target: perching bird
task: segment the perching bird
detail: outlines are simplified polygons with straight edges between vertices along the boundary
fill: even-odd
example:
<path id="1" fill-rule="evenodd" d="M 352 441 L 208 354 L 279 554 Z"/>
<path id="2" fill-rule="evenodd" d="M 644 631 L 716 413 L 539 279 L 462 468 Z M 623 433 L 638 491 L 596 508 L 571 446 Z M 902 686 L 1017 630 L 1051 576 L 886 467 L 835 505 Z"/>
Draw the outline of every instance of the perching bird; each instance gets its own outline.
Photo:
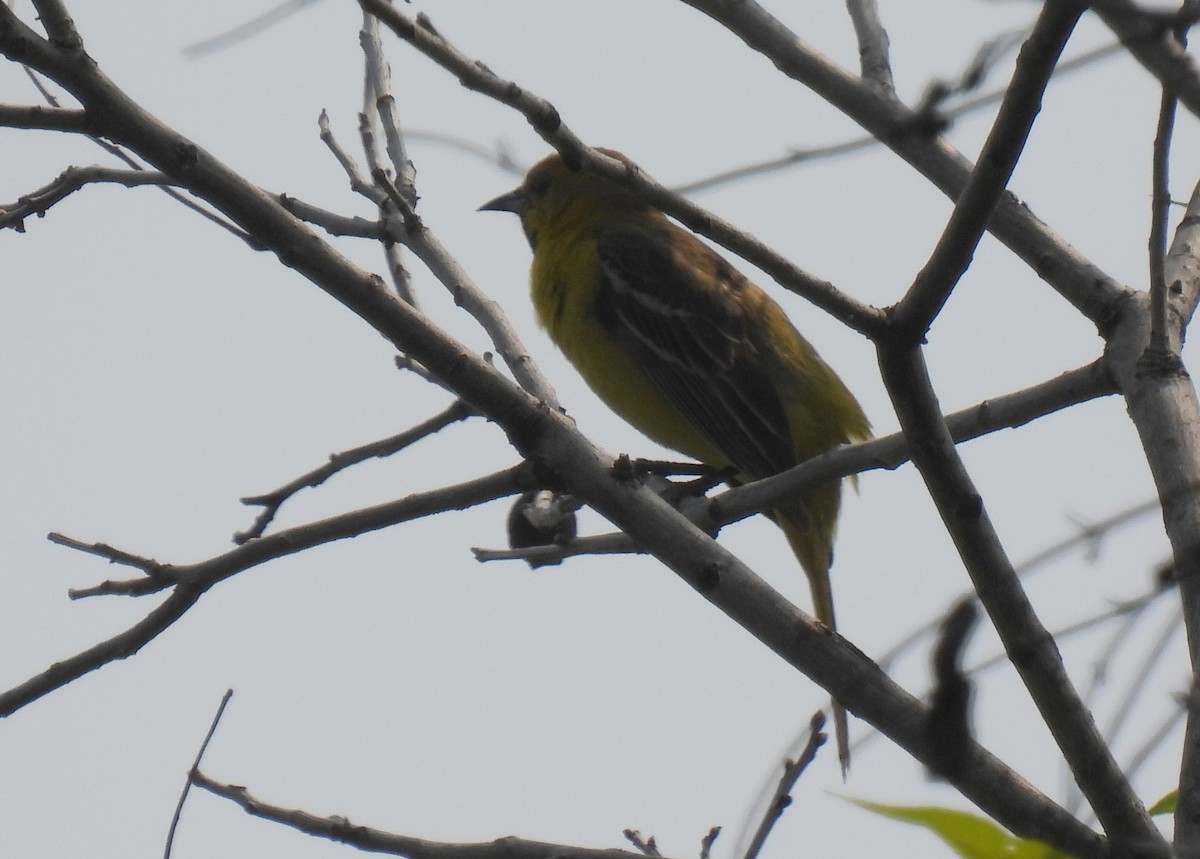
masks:
<path id="1" fill-rule="evenodd" d="M 655 441 L 717 469 L 735 468 L 740 483 L 773 475 L 840 444 L 869 437 L 869 423 L 854 396 L 789 321 L 781 308 L 716 252 L 619 184 L 594 174 L 571 170 L 556 153 L 535 164 L 518 188 L 487 203 L 481 209 L 517 213 L 532 249 L 531 296 L 538 320 L 589 385 L 620 416 Z M 816 615 L 831 629 L 835 624 L 829 575 L 840 496 L 840 480 L 816 488 L 773 512 L 809 579 Z M 850 762 L 845 711 L 835 705 L 835 726 L 843 771 Z M 600 152 L 632 166 L 628 158 L 609 149 Z"/>
<path id="2" fill-rule="evenodd" d="M 575 512 L 579 505 L 573 498 L 548 489 L 528 491 L 518 497 L 510 509 L 507 521 L 507 534 L 510 548 L 518 549 L 551 545 L 564 546 L 576 537 L 577 529 L 577 518 Z M 548 564 L 556 564 L 560 561 L 540 561 L 528 560 L 529 565 L 534 568 Z"/>

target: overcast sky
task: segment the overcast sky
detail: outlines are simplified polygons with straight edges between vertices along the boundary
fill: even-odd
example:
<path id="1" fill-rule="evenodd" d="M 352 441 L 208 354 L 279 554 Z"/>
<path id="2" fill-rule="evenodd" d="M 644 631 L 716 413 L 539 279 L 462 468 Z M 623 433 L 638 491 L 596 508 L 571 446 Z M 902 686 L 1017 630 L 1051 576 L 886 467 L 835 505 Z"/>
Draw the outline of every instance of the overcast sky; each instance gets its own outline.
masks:
<path id="1" fill-rule="evenodd" d="M 37 701 L 0 724 L 0 838 L 12 857 L 159 855 L 183 779 L 225 688 L 236 692 L 202 768 L 269 801 L 424 838 L 469 842 L 509 835 L 588 846 L 621 847 L 627 826 L 655 835 L 665 855 L 691 857 L 711 825 L 725 825 L 714 855 L 735 856 L 740 833 L 823 694 L 654 561 L 629 557 L 573 559 L 557 569 L 473 561 L 470 546 L 503 546 L 504 502 L 324 547 L 252 570 L 216 587 L 181 621 L 139 653 Z M 270 490 L 343 450 L 402 430 L 447 406 L 447 394 L 395 369 L 390 346 L 311 284 L 153 189 L 89 188 L 0 239 L 0 564 L 0 688 L 7 688 L 140 619 L 159 598 L 68 601 L 66 591 L 122 574 L 102 561 L 46 542 L 50 530 L 180 564 L 221 553 L 256 514 L 237 499 Z M 554 104 L 586 142 L 620 148 L 667 185 L 860 134 L 853 125 L 702 15 L 677 2 L 416 2 L 403 9 L 426 14 L 457 47 Z M 183 50 L 270 7 L 266 3 L 71 2 L 90 55 L 135 100 L 259 185 L 345 214 L 372 215 L 316 135 L 323 108 L 344 147 L 354 148 L 362 85 L 358 6 L 348 0 L 317 2 L 255 37 L 193 60 Z M 712 189 L 694 198 L 860 300 L 882 306 L 899 299 L 938 238 L 951 204 L 882 147 Z M 1056 81 L 1011 187 L 1051 226 L 1113 277 L 1140 289 L 1145 282 L 1150 150 L 1159 96 L 1151 76 L 1121 57 Z M 1122 401 L 1113 397 L 963 446 L 963 456 L 1016 563 L 1154 494 Z M 947 412 L 1041 381 L 1096 359 L 1103 344 L 1088 323 L 994 240 L 988 239 L 930 334 L 929 363 Z M 943 611 L 969 584 L 913 468 L 865 475 L 846 503 L 833 578 L 842 632 L 873 657 Z M 665 455 L 595 400 L 534 324 L 525 291 L 529 253 L 515 218 L 474 210 L 520 178 L 453 146 L 412 139 L 424 221 L 506 311 L 582 429 L 609 451 Z M 830 749 L 805 776 L 765 855 L 862 856 L 886 843 L 894 858 L 951 855 L 924 833 L 871 816 L 840 797 L 970 807 L 885 740 L 860 747 L 845 785 Z M 518 461 L 498 428 L 478 419 L 452 427 L 388 461 L 370 461 L 289 502 L 276 525 L 285 527 L 499 469 Z M 900 94 L 914 103 L 933 77 L 955 78 L 986 39 L 1031 24 L 1036 4 L 920 0 L 881 2 Z M 1035 605 L 1054 630 L 1143 592 L 1167 545 L 1155 513 L 1051 564 L 1029 584 Z M 549 151 L 518 115 L 464 88 L 430 61 L 386 35 L 400 113 L 408 130 L 453 135 L 531 163 Z M 194 792 L 176 837 L 175 856 L 343 856 L 349 849 L 253 819 L 222 799 Z M 1063 769 L 1012 670 L 986 673 L 977 694 L 979 739 L 1052 797 L 1064 800 Z M 880 435 L 897 428 L 868 342 L 748 267 L 857 393 Z M 69 166 L 115 162 L 87 140 L 0 128 L 0 202 L 11 202 Z M 775 527 L 752 520 L 720 535 L 774 586 L 807 608 L 807 586 Z M 1179 630 L 1116 746 L 1125 761 L 1158 725 L 1188 677 Z M 835 61 L 856 68 L 858 50 L 842 3 L 766 3 Z M 1168 598 L 1150 611 L 1116 661 L 1096 707 L 1101 727 L 1176 605 Z M 424 310 L 475 350 L 491 345 L 426 270 L 409 260 Z M 1195 121 L 1181 112 L 1172 192 L 1185 200 L 1200 172 Z M 1173 734 L 1134 782 L 1151 803 L 1174 786 L 1179 737 Z M 1062 643 L 1073 677 L 1086 686 L 1113 627 Z M 36 104 L 39 97 L 19 67 L 0 64 L 0 103 Z M 973 158 L 991 121 L 986 110 L 957 122 L 948 139 Z M 918 695 L 928 684 L 923 650 L 896 664 L 893 676 Z M 1112 40 L 1099 23 L 1086 19 L 1066 52 L 1071 57 Z M 374 244 L 340 239 L 338 249 L 377 272 L 384 264 Z M 970 646 L 972 664 L 998 652 L 988 628 Z M 996 87 L 1011 73 L 1011 55 L 988 79 Z M 583 531 L 607 530 L 597 515 L 583 514 Z"/>

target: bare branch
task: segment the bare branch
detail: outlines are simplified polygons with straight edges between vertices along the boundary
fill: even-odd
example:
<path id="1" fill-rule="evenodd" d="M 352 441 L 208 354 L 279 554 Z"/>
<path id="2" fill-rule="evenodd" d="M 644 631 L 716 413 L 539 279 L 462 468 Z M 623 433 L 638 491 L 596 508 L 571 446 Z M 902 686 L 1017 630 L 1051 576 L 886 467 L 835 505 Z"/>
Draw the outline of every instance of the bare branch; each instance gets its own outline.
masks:
<path id="1" fill-rule="evenodd" d="M 184 55 L 193 58 L 198 58 L 213 53 L 249 39 L 269 29 L 279 22 L 289 17 L 304 7 L 312 4 L 315 0 L 282 0 L 284 1 L 245 22 L 223 32 L 186 46 L 183 50 Z"/>
<path id="2" fill-rule="evenodd" d="M 218 783 L 197 770 L 192 781 L 198 786 L 235 803 L 252 816 L 282 824 L 308 834 L 369 851 L 404 856 L 410 859 L 638 859 L 639 854 L 614 849 L 604 850 L 532 841 L 510 837 L 482 843 L 455 843 L 437 842 L 401 835 L 354 824 L 340 816 L 321 818 L 304 811 L 269 804 L 252 796 L 244 786 Z"/>
<path id="3" fill-rule="evenodd" d="M 195 757 L 171 820 L 164 852 L 164 859 L 170 859 L 174 837 L 179 823 L 184 805 L 193 782 L 193 778 L 199 767 L 205 752 L 213 737 L 233 693 L 233 689 L 228 689 L 222 697 L 215 715 Z"/>
<path id="4" fill-rule="evenodd" d="M 124 551 L 103 543 L 84 543 L 52 531 L 47 537 L 50 542 L 90 554 L 105 558 L 111 563 L 131 566 L 141 570 L 151 577 L 164 577 L 163 572 L 168 566 L 153 559 Z"/>
<path id="5" fill-rule="evenodd" d="M 1098 544 L 1101 538 L 1120 525 L 1126 524 L 1159 508 L 1159 503 L 1156 499 L 1133 507 L 1084 528 L 1080 532 L 1049 546 L 1027 559 L 1016 567 L 1017 575 L 1024 578 L 1045 568 L 1049 562 L 1083 544 Z M 876 660 L 886 670 L 902 655 L 921 640 L 937 630 L 941 617 L 936 617 L 909 633 Z M 1150 594 L 1135 601 L 1138 605 L 1123 604 L 1096 617 L 1054 633 L 1056 641 L 1078 628 L 1084 628 L 1127 612 L 1142 608 L 1162 593 L 1161 587 L 1156 587 Z M 993 658 L 996 663 L 1007 663 L 1009 657 L 1002 653 Z M 982 670 L 993 663 L 989 660 L 972 670 Z M 973 590 L 961 595 L 959 599 L 974 594 Z"/>
<path id="6" fill-rule="evenodd" d="M 1052 634 L 1055 641 L 1060 643 L 1078 634 L 1093 630 L 1104 624 L 1120 618 L 1123 622 L 1110 640 L 1110 647 L 1123 638 L 1126 629 L 1132 627 L 1143 615 L 1146 609 L 1170 591 L 1156 584 L 1151 590 L 1140 596 L 1114 604 L 1109 608 L 1076 622 L 1054 630 Z M 888 668 L 905 652 L 911 648 L 922 638 L 942 627 L 942 618 L 940 614 L 914 632 L 907 635 L 877 660 L 881 666 Z M 1002 651 L 981 660 L 965 670 L 969 677 L 975 678 L 998 668 L 1011 666 L 1011 660 L 1007 653 Z M 878 729 L 873 729 L 853 744 L 854 751 L 879 736 Z M 1078 809 L 1078 802 L 1073 797 L 1066 807 L 1073 813 Z M 974 598 L 974 590 L 961 594 L 958 600 Z M 1090 689 L 1085 699 L 1090 703 Z M 927 690 L 924 697 L 928 697 L 931 690 Z"/>
<path id="7" fill-rule="evenodd" d="M 407 155 L 394 95 L 392 91 L 390 67 L 384 57 L 379 34 L 378 18 L 369 12 L 363 11 L 364 24 L 361 40 L 365 60 L 367 84 L 366 91 L 373 102 L 371 106 L 379 119 L 385 135 L 387 156 L 392 166 L 395 181 L 409 206 L 415 206 L 417 197 L 415 186 L 415 169 Z M 371 163 L 372 169 L 382 165 Z"/>
<path id="8" fill-rule="evenodd" d="M 880 346 L 880 368 L 906 436 L 922 442 L 913 448 L 914 461 L 984 605 L 1027 689 L 1109 837 L 1124 843 L 1154 844 L 1162 839 L 1112 757 L 1088 711 L 1075 692 L 1050 635 L 1041 624 L 1022 589 L 977 492 L 938 413 L 936 400 L 920 347 Z"/>
<path id="9" fill-rule="evenodd" d="M 8 7 L 0 3 L 0 53 L 20 52 L 23 61 L 47 74 L 87 106 L 102 135 L 113 136 L 163 172 L 185 181 L 189 189 L 243 227 L 251 228 L 262 244 L 293 270 L 312 281 L 444 381 L 449 380 L 461 396 L 501 426 L 520 453 L 562 477 L 565 490 L 582 499 L 645 546 L 694 589 L 792 665 L 830 691 L 851 710 L 879 726 L 920 761 L 929 755 L 920 729 L 927 710 L 850 645 L 792 605 L 737 558 L 687 522 L 652 492 L 624 481 L 612 471 L 613 458 L 581 436 L 562 414 L 546 407 L 396 297 L 377 280 L 333 250 L 267 194 L 136 105 L 92 64 L 60 53 L 22 26 Z M 1108 841 L 1071 817 L 981 747 L 972 746 L 972 766 L 954 785 L 987 813 L 1015 832 L 1044 840 L 1066 852 L 1088 859 L 1106 854 Z M 0 713 L 28 700 L 29 690 L 0 696 Z M 234 550 L 251 554 L 280 535 L 270 535 Z M 163 606 L 188 592 L 180 585 Z M 33 686 L 47 688 L 39 677 Z"/>
<path id="10" fill-rule="evenodd" d="M 1168 238 L 1168 222 L 1171 203 L 1169 172 L 1169 163 L 1177 100 L 1173 93 L 1164 86 L 1161 98 L 1159 115 L 1153 147 L 1152 167 L 1151 226 L 1148 240 L 1150 299 L 1150 329 L 1148 342 L 1139 362 L 1147 372 L 1160 373 L 1179 369 L 1181 362 L 1178 352 L 1173 347 L 1168 325 L 1168 309 L 1169 299 L 1164 269 Z M 1186 48 L 1186 27 L 1181 26 L 1174 34 L 1181 48 Z M 1190 3 L 1186 0 L 1182 9 L 1187 10 Z"/>
<path id="11" fill-rule="evenodd" d="M 852 299 L 827 282 L 805 272 L 768 248 L 761 242 L 650 179 L 642 172 L 601 154 L 586 146 L 563 122 L 557 110 L 548 102 L 531 94 L 513 82 L 502 79 L 481 63 L 470 59 L 441 36 L 423 14 L 411 20 L 383 0 L 360 0 L 360 5 L 377 16 L 397 35 L 454 74 L 465 87 L 489 96 L 521 112 L 539 134 L 560 152 L 566 162 L 574 167 L 599 173 L 634 190 L 654 205 L 762 269 L 783 286 L 800 294 L 858 331 L 876 331 L 883 321 L 879 311 Z"/>
<path id="12" fill-rule="evenodd" d="M 891 321 L 896 337 L 916 343 L 920 341 L 969 264 L 1021 154 L 1040 108 L 1042 94 L 1050 79 L 1054 67 L 1083 10 L 1073 4 L 1051 2 L 1046 5 L 1018 58 L 1013 78 L 969 180 L 956 201 L 953 212 L 931 256 L 900 303 L 895 307 Z"/>
<path id="13" fill-rule="evenodd" d="M 364 11 L 360 40 L 364 56 L 365 75 L 363 112 L 360 117 L 360 134 L 371 175 L 383 169 L 383 156 L 378 147 L 375 129 L 382 125 L 386 141 L 386 150 L 400 194 L 410 209 L 415 207 L 418 198 L 415 186 L 415 168 L 406 153 L 394 96 L 392 92 L 390 68 L 383 55 L 377 18 Z M 402 299 L 416 306 L 416 296 L 412 288 L 411 279 L 403 261 L 400 243 L 384 241 L 384 251 L 393 284 Z"/>
<path id="14" fill-rule="evenodd" d="M 0 104 L 0 126 L 23 129 L 35 129 L 70 132 L 87 134 L 85 111 L 75 109 L 68 109 L 38 105 L 22 105 Z"/>
<path id="15" fill-rule="evenodd" d="M 62 0 L 33 0 L 33 4 L 37 12 L 37 16 L 55 48 L 70 51 L 82 51 L 83 45 L 82 40 Z"/>
<path id="16" fill-rule="evenodd" d="M 1148 736 L 1142 745 L 1131 756 L 1125 767 L 1126 772 L 1131 779 L 1135 777 L 1150 757 L 1176 728 L 1187 714 L 1185 705 L 1186 695 L 1177 695 L 1175 705 L 1170 712 Z"/>
<path id="17" fill-rule="evenodd" d="M 1180 23 L 1180 17 L 1172 12 L 1164 19 L 1155 19 L 1130 0 L 1104 0 L 1104 3 L 1091 3 L 1099 16 L 1138 61 L 1195 116 L 1200 116 L 1200 69 L 1174 34 L 1174 25 Z"/>
<path id="18" fill-rule="evenodd" d="M 638 830 L 629 829 L 625 829 L 622 834 L 638 851 L 642 856 L 655 857 L 661 857 L 662 855 L 657 846 L 654 836 L 644 839 Z"/>
<path id="19" fill-rule="evenodd" d="M 516 177 L 523 177 L 531 165 L 518 162 L 511 153 L 505 141 L 499 139 L 493 147 L 486 147 L 473 140 L 455 135 L 435 131 L 421 130 L 411 130 L 406 133 L 410 140 L 438 144 L 467 153 L 487 162 Z"/>
<path id="20" fill-rule="evenodd" d="M 441 413 L 401 433 L 349 450 L 330 455 L 326 464 L 310 471 L 270 492 L 241 499 L 243 504 L 261 506 L 263 510 L 249 529 L 234 535 L 234 543 L 241 544 L 261 536 L 284 503 L 303 488 L 315 488 L 339 472 L 370 458 L 382 458 L 390 456 L 454 423 L 476 414 L 463 400 L 457 400 Z"/>
<path id="21" fill-rule="evenodd" d="M 1147 295 L 1139 294 L 1121 308 L 1121 316 L 1108 338 L 1107 355 L 1144 449 L 1163 508 L 1163 518 L 1171 545 L 1187 630 L 1189 657 L 1194 674 L 1200 671 L 1200 518 L 1196 487 L 1200 486 L 1200 403 L 1189 375 L 1180 367 L 1145 368 L 1140 362 L 1150 325 Z M 1193 315 L 1200 287 L 1200 185 L 1194 191 L 1165 262 L 1165 281 L 1169 286 L 1170 349 L 1177 352 L 1184 330 Z M 1189 709 L 1183 750 L 1175 835 L 1177 845 L 1200 844 L 1200 712 Z"/>
<path id="22" fill-rule="evenodd" d="M 621 531 L 591 536 L 578 537 L 563 545 L 547 545 L 513 549 L 492 549 L 472 547 L 471 551 L 479 562 L 507 560 L 522 560 L 536 567 L 557 565 L 569 557 L 614 554 L 634 554 L 646 552 L 628 535 Z"/>
<path id="23" fill-rule="evenodd" d="M 1119 618 L 1123 620 L 1121 627 L 1114 635 L 1110 643 L 1116 643 L 1124 637 L 1124 627 L 1134 624 L 1143 617 L 1145 610 L 1170 591 L 1156 586 L 1140 596 L 1117 602 L 1109 608 L 1055 630 L 1051 632 L 1056 642 L 1061 642 L 1081 633 L 1094 629 L 1108 622 Z M 1012 659 L 1005 653 L 1001 652 L 982 660 L 968 670 L 972 674 L 985 672 L 993 668 L 1009 664 Z"/>
<path id="24" fill-rule="evenodd" d="M 318 118 L 319 136 L 341 166 L 349 179 L 352 191 L 365 197 L 380 207 L 387 201 L 382 191 L 376 188 L 359 167 L 352 156 L 340 145 L 332 131 L 328 113 L 323 109 Z"/>
<path id="25" fill-rule="evenodd" d="M 320 120 L 321 136 L 350 178 L 352 189 L 372 200 L 383 212 L 398 211 L 400 226 L 395 218 L 385 219 L 386 234 L 392 236 L 392 227 L 397 227 L 397 240 L 403 242 L 453 295 L 457 304 L 462 307 L 481 325 L 521 387 L 552 407 L 557 407 L 557 395 L 535 364 L 499 304 L 478 288 L 454 258 L 423 224 L 399 191 L 389 196 L 386 186 L 390 180 L 377 168 L 374 181 L 367 181 L 354 161 L 337 143 L 330 129 L 327 115 L 323 111 Z"/>
<path id="26" fill-rule="evenodd" d="M 21 197 L 14 203 L 0 205 L 0 229 L 11 228 L 19 232 L 24 232 L 24 219 L 31 216 L 42 217 L 53 206 L 71 194 L 89 184 L 113 183 L 132 188 L 145 185 L 164 186 L 174 184 L 170 178 L 157 171 L 122 170 L 94 165 L 87 167 L 69 167 L 51 182 L 39 189 Z"/>
<path id="27" fill-rule="evenodd" d="M 675 192 L 686 195 L 749 177 L 766 174 L 819 159 L 853 152 L 881 145 L 885 142 L 870 133 L 831 144 L 807 148 L 793 148 L 776 158 L 750 164 L 672 187 Z M 1001 101 L 1007 91 L 1006 87 L 992 90 L 952 106 L 939 108 L 938 117 L 942 126 L 948 126 L 956 119 Z M 1051 80 L 1057 80 L 1065 74 L 1122 52 L 1123 48 L 1118 41 L 1086 52 L 1056 65 Z"/>
<path id="28" fill-rule="evenodd" d="M 1168 295 L 1164 275 L 1164 262 L 1168 240 L 1168 221 L 1171 204 L 1169 176 L 1170 143 L 1174 121 L 1176 99 L 1164 88 L 1161 101 L 1152 159 L 1151 225 L 1148 241 L 1149 275 L 1151 305 L 1149 341 L 1141 360 L 1156 362 L 1179 360 L 1170 347 L 1167 322 Z"/>
<path id="29" fill-rule="evenodd" d="M 742 859 L 757 859 L 765 843 L 776 823 L 780 820 L 792 801 L 791 792 L 796 782 L 814 759 L 821 746 L 825 743 L 827 736 L 823 731 L 825 717 L 823 712 L 817 711 L 809 721 L 809 737 L 803 751 L 797 759 L 784 761 L 784 770 L 773 795 Z"/>
<path id="30" fill-rule="evenodd" d="M 864 83 L 817 52 L 753 0 L 730 3 L 719 0 L 682 0 L 717 21 L 755 50 L 761 52 L 784 74 L 803 83 L 887 145 L 949 197 L 957 200 L 970 177 L 971 165 L 943 139 L 919 134 L 916 115 L 899 101 Z M 1128 291 L 1054 233 L 1014 197 L 1004 194 L 987 228 L 1090 320 L 1099 324 L 1111 316 L 1114 306 L 1124 298 Z"/>
<path id="31" fill-rule="evenodd" d="M 402 523 L 454 510 L 460 510 L 518 493 L 531 487 L 531 470 L 527 464 L 521 464 L 492 474 L 353 511 L 247 540 L 237 548 L 195 564 L 161 566 L 159 589 L 177 582 L 202 584 L 206 589 L 217 582 L 256 566 L 315 546 L 353 537 Z M 130 583 L 116 582 L 116 589 L 103 591 L 92 589 L 87 596 L 103 593 L 131 594 Z"/>
<path id="32" fill-rule="evenodd" d="M 160 605 L 127 630 L 80 653 L 53 664 L 49 669 L 0 694 L 0 716 L 7 716 L 31 702 L 105 664 L 131 656 L 180 618 L 210 587 L 234 575 L 268 561 L 336 540 L 353 537 L 391 525 L 453 509 L 460 509 L 528 489 L 528 467 L 518 466 L 471 481 L 359 510 L 261 537 L 223 554 L 195 564 L 162 566 L 176 583 L 171 593 Z M 125 583 L 112 593 L 132 593 Z"/>
<path id="33" fill-rule="evenodd" d="M 976 166 L 955 205 L 954 212 L 934 252 L 893 315 L 896 339 L 879 347 L 880 367 L 907 438 L 923 440 L 914 450 L 914 460 L 1010 656 L 1072 770 L 1111 838 L 1152 842 L 1160 837 L 1094 726 L 1089 713 L 1072 688 L 1058 652 L 1030 606 L 989 521 L 982 502 L 958 456 L 948 429 L 941 420 L 920 347 L 926 330 L 966 268 L 1024 146 L 1054 65 L 1083 10 L 1073 4 L 1048 2 L 1018 60 L 1016 73 Z M 950 773 L 935 756 L 937 771 L 950 775 L 969 765 L 968 736 L 964 733 L 956 744 Z"/>
<path id="34" fill-rule="evenodd" d="M 1119 705 L 1108 721 L 1104 735 L 1110 746 L 1114 746 L 1117 737 L 1128 722 L 1134 706 L 1142 698 L 1142 694 L 1155 666 L 1162 660 L 1171 641 L 1175 640 L 1183 621 L 1182 612 L 1174 612 L 1163 625 L 1158 636 L 1151 644 L 1138 667 L 1129 672 L 1127 686 L 1121 695 Z M 1169 723 L 1174 725 L 1181 716 L 1180 708 L 1176 708 Z M 1132 621 L 1139 617 L 1140 613 L 1131 613 L 1128 620 Z M 1132 779 L 1133 773 L 1125 767 L 1126 776 Z"/>
<path id="35" fill-rule="evenodd" d="M 0 716 L 8 716 L 29 703 L 111 662 L 132 656 L 150 641 L 180 618 L 198 599 L 202 591 L 194 587 L 181 585 L 175 588 L 167 598 L 140 621 L 125 631 L 64 660 L 56 662 L 43 672 L 0 694 Z"/>
<path id="36" fill-rule="evenodd" d="M 301 220 L 319 227 L 329 235 L 340 237 L 354 237 L 381 240 L 392 239 L 389 228 L 396 223 L 394 219 L 375 221 L 357 216 L 347 216 L 334 213 L 285 194 L 280 194 L 277 199 L 284 208 Z M 401 229 L 395 237 L 397 241 L 404 236 Z"/>
<path id="37" fill-rule="evenodd" d="M 910 447 L 902 432 L 843 446 L 811 459 L 778 475 L 726 490 L 710 499 L 706 507 L 692 507 L 686 511 L 692 521 L 709 531 L 778 506 L 779 502 L 830 480 L 879 469 L 892 470 L 911 460 Z M 1100 396 L 1117 392 L 1101 360 L 1018 392 L 989 399 L 944 417 L 954 442 L 961 443 L 1002 429 L 1020 427 L 1038 418 Z M 644 551 L 625 533 L 612 533 L 578 538 L 565 545 L 513 550 L 471 549 L 480 562 L 518 559 L 540 564 L 556 564 L 575 555 L 638 553 Z M 1034 566 L 1116 524 L 1105 521 L 1089 528 L 1084 535 L 1075 537 L 1047 550 L 1046 556 L 1033 559 Z M 1155 500 L 1115 518 L 1121 521 L 1159 507 Z M 913 641 L 926 634 L 937 625 L 937 620 L 911 635 Z"/>
<path id="38" fill-rule="evenodd" d="M 710 515 L 714 522 L 727 523 L 759 511 L 773 509 L 782 500 L 830 480 L 879 468 L 894 469 L 911 460 L 912 449 L 903 433 L 898 433 L 839 448 L 812 458 L 781 474 L 729 490 L 713 499 Z M 952 442 L 959 443 L 1005 428 L 1014 428 L 1051 413 L 1094 398 L 1114 393 L 1114 385 L 1102 362 L 1095 362 L 1021 391 L 985 400 L 971 407 L 944 417 Z"/>
<path id="39" fill-rule="evenodd" d="M 858 42 L 862 76 L 867 81 L 888 91 L 895 91 L 889 59 L 889 39 L 880 17 L 876 0 L 845 0 L 853 24 Z"/>

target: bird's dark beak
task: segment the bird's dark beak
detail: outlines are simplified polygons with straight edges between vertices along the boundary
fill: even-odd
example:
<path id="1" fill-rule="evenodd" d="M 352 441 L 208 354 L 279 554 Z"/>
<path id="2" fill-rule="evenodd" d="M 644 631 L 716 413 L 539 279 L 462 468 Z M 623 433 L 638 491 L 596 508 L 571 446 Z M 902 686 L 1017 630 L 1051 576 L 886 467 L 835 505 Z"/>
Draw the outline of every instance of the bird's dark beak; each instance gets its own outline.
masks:
<path id="1" fill-rule="evenodd" d="M 478 211 L 499 211 L 510 212 L 520 215 L 524 213 L 528 201 L 523 191 L 519 188 L 495 198 L 479 207 Z"/>

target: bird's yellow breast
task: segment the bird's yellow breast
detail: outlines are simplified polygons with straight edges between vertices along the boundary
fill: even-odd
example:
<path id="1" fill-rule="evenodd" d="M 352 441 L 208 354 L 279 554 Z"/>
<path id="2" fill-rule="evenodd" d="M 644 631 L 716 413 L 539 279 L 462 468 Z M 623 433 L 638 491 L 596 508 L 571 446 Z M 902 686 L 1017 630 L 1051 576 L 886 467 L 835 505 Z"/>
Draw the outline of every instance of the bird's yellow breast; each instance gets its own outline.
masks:
<path id="1" fill-rule="evenodd" d="M 575 236 L 568 240 L 544 234 L 539 240 L 531 270 L 531 294 L 538 321 L 592 389 L 618 415 L 654 441 L 719 469 L 729 465 L 728 460 L 694 429 L 691 423 L 675 408 L 637 362 L 628 348 L 619 342 L 599 320 L 596 307 L 601 269 L 595 241 Z"/>

